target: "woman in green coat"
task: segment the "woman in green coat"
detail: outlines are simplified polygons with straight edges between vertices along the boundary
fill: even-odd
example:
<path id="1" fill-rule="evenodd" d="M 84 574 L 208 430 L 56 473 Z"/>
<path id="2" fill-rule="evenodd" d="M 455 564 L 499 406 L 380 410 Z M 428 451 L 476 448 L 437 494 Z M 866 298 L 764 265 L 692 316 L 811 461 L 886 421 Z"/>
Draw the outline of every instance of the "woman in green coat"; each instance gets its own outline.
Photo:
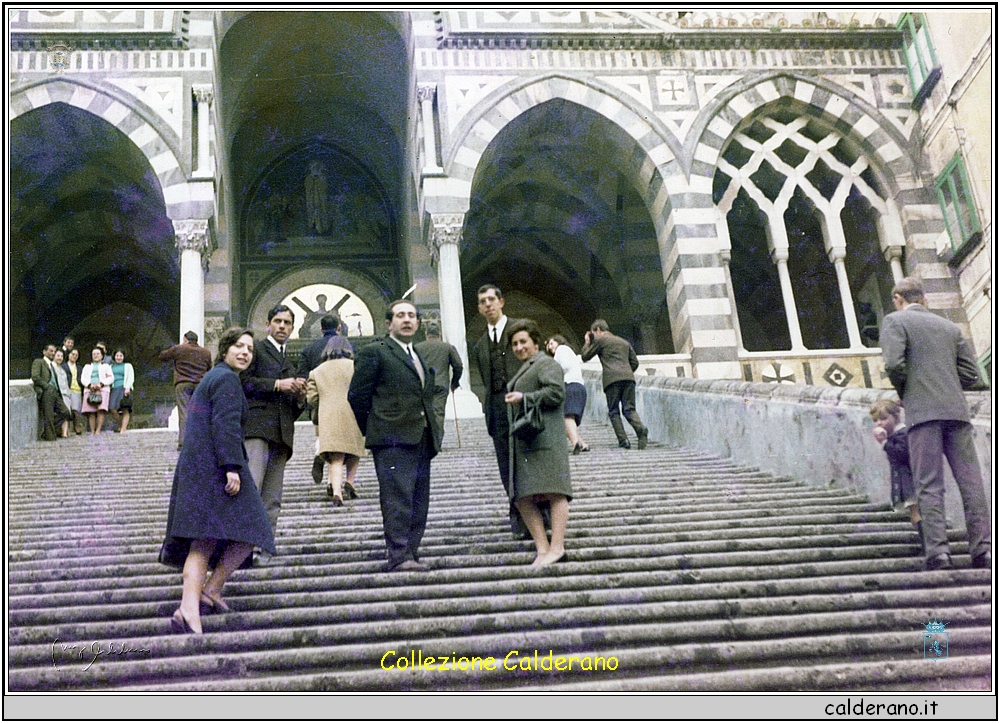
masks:
<path id="1" fill-rule="evenodd" d="M 544 427 L 530 441 L 517 437 L 511 431 L 512 478 L 510 487 L 514 500 L 536 545 L 537 555 L 532 565 L 542 567 L 556 563 L 565 556 L 564 543 L 570 500 L 572 494 L 563 420 L 564 385 L 562 368 L 551 358 L 540 352 L 541 332 L 534 320 L 526 319 L 513 322 L 510 331 L 510 342 L 513 354 L 524 363 L 508 384 L 505 400 L 515 421 L 526 405 L 540 409 Z M 549 501 L 551 518 L 551 541 L 547 536 L 538 503 Z"/>

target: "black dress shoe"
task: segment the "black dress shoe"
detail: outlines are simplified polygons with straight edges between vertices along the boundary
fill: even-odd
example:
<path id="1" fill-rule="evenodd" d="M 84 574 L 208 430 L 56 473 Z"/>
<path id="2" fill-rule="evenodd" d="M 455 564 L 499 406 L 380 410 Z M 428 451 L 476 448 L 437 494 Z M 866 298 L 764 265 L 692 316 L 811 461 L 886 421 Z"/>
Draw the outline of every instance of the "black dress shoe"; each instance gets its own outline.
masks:
<path id="1" fill-rule="evenodd" d="M 971 567 L 977 569 L 992 569 L 992 560 L 990 552 L 986 552 L 979 555 L 972 557 Z"/>
<path id="2" fill-rule="evenodd" d="M 620 448 L 627 449 L 631 449 L 631 445 L 628 439 L 621 439 L 623 440 L 619 440 L 618 445 Z"/>
<path id="3" fill-rule="evenodd" d="M 313 480 L 315 484 L 321 484 L 323 480 L 325 471 L 325 462 L 321 456 L 314 457 L 311 473 Z"/>
<path id="4" fill-rule="evenodd" d="M 947 553 L 941 553 L 933 557 L 927 558 L 925 561 L 925 570 L 931 571 L 953 569 L 953 565 L 950 555 Z"/>

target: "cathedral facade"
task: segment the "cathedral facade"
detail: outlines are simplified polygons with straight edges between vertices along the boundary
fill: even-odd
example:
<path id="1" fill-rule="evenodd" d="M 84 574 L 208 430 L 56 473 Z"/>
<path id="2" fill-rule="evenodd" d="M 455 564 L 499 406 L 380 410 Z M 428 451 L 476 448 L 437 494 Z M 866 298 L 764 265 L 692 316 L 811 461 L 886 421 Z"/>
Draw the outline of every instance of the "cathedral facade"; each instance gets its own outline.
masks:
<path id="1" fill-rule="evenodd" d="M 934 13 L 710 11 L 468 10 L 381 12 L 35 9 L 8 13 L 12 373 L 66 333 L 130 345 L 139 360 L 191 329 L 210 342 L 230 323 L 262 330 L 268 308 L 282 301 L 295 309 L 303 338 L 319 331 L 315 321 L 329 308 L 339 310 L 352 336 L 378 334 L 387 303 L 406 293 L 461 351 L 485 328 L 476 311 L 476 289 L 485 282 L 500 284 L 512 315 L 529 317 L 578 344 L 595 317 L 635 344 L 645 374 L 888 389 L 877 340 L 881 318 L 892 310 L 890 288 L 906 274 L 923 277 L 931 306 L 970 333 L 985 366 L 991 363 L 992 178 L 983 170 L 981 121 L 969 121 L 965 141 L 950 141 L 955 92 L 971 117 L 991 107 L 978 72 L 991 64 L 990 13 L 949 14 L 966 28 L 965 47 L 945 47 L 949 33 L 934 33 Z"/>

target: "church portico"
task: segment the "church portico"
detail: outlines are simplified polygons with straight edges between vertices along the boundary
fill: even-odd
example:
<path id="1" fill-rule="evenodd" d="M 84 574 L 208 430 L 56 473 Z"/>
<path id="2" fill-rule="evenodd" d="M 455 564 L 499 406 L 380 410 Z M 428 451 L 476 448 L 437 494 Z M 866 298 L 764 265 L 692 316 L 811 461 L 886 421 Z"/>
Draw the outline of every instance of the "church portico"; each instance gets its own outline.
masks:
<path id="1" fill-rule="evenodd" d="M 258 323 L 263 299 L 294 292 L 302 271 L 312 284 L 337 284 L 364 300 L 376 320 L 381 304 L 408 291 L 428 318 L 441 318 L 445 337 L 461 351 L 482 332 L 474 292 L 484 282 L 497 282 L 509 295 L 508 314 L 539 316 L 545 333 L 561 332 L 577 342 L 592 318 L 602 317 L 635 345 L 653 374 L 761 381 L 793 374 L 819 385 L 888 386 L 878 371 L 877 326 L 892 307 L 887 291 L 905 274 L 923 277 L 932 309 L 968 328 L 966 305 L 981 317 L 981 299 L 965 299 L 941 243 L 947 227 L 923 147 L 920 113 L 894 14 L 745 11 L 502 11 L 457 9 L 434 12 L 212 11 L 17 13 L 12 18 L 11 119 L 62 103 L 101 118 L 138 148 L 157 180 L 169 229 L 163 241 L 174 256 L 174 310 L 165 328 L 201 329 L 209 343 L 227 323 Z"/>

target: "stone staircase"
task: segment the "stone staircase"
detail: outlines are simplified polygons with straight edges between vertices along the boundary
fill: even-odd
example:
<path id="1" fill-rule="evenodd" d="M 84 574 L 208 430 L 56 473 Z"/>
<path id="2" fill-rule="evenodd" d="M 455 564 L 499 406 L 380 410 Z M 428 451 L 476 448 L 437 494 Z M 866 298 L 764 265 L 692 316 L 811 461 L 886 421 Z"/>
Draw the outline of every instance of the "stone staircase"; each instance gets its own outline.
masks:
<path id="1" fill-rule="evenodd" d="M 490 443 L 481 422 L 462 422 L 460 449 L 449 421 L 444 452 L 433 461 L 431 511 L 421 553 L 431 573 L 380 573 L 384 552 L 374 470 L 368 458 L 359 473 L 361 499 L 337 510 L 310 477 L 312 425 L 298 424 L 296 450 L 287 470 L 276 567 L 236 572 L 226 591 L 234 613 L 203 618 L 205 636 L 171 635 L 169 618 L 180 600 L 180 575 L 157 563 L 176 455 L 174 432 L 140 431 L 33 444 L 9 455 L 8 682 L 11 691 L 139 690 L 196 691 L 392 691 L 455 690 L 722 691 L 989 690 L 991 685 L 991 572 L 970 569 L 965 543 L 953 541 L 957 570 L 923 573 L 918 538 L 905 518 L 841 488 L 810 486 L 689 450 L 653 445 L 643 452 L 618 450 L 609 428 L 584 427 L 594 452 L 570 458 L 575 494 L 571 507 L 566 562 L 532 571 L 532 543 L 512 541 L 505 529 L 506 508 Z M 948 622 L 948 659 L 925 660 L 922 625 L 933 619 Z M 455 658 L 455 670 L 402 667 L 412 656 Z M 460 657 L 496 658 L 470 671 Z M 577 656 L 571 670 L 553 670 L 558 657 Z"/>

